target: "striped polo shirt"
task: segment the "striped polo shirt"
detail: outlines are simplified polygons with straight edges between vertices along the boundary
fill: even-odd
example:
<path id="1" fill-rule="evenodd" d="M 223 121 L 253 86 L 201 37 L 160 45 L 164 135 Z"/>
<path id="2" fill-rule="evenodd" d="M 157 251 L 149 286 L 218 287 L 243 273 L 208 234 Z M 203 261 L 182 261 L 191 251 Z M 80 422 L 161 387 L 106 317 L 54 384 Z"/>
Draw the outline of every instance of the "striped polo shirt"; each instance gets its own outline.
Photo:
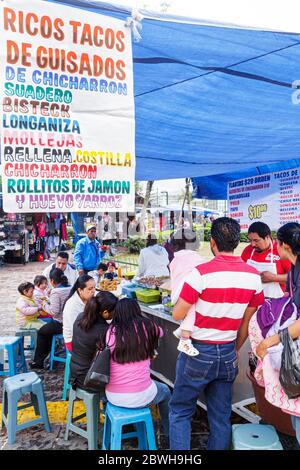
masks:
<path id="1" fill-rule="evenodd" d="M 213 260 L 195 267 L 186 279 L 180 294 L 181 298 L 190 304 L 195 304 L 196 313 L 194 329 L 192 333 L 192 338 L 206 342 L 213 343 L 227 343 L 235 340 L 245 311 L 247 307 L 259 307 L 264 301 L 264 295 L 260 275 L 254 268 L 246 264 L 240 257 L 232 256 L 224 256 L 218 255 Z"/>

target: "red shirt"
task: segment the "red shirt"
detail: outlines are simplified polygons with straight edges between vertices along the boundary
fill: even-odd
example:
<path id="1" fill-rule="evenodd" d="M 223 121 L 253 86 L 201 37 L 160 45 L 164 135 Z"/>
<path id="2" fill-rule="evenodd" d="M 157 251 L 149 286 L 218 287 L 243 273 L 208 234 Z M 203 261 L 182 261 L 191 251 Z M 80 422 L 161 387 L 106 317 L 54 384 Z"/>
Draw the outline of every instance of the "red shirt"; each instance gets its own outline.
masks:
<path id="1" fill-rule="evenodd" d="M 267 262 L 265 263 L 271 262 L 271 248 L 260 253 L 255 251 L 251 245 L 248 245 L 243 251 L 241 256 L 244 261 L 247 262 L 247 260 L 251 258 L 254 261 L 259 262 Z M 286 260 L 281 260 L 277 248 L 277 244 L 274 240 L 273 245 L 273 262 L 275 262 L 276 266 L 277 273 L 278 275 L 282 274 L 286 274 L 290 271 L 291 265 L 290 261 Z M 285 282 L 280 285 L 284 293 L 285 291 Z M 252 257 L 251 257 L 252 251 L 253 253 Z"/>
<path id="2" fill-rule="evenodd" d="M 194 329 L 192 333 L 192 338 L 211 343 L 227 343 L 235 340 L 245 312 L 247 307 L 259 307 L 264 301 L 264 297 L 261 280 L 257 270 L 250 266 L 246 265 L 240 257 L 232 256 L 222 256 L 218 255 L 212 260 L 206 263 L 200 265 L 193 269 L 186 279 L 179 297 L 191 304 L 195 304 L 195 308 L 196 312 Z"/>

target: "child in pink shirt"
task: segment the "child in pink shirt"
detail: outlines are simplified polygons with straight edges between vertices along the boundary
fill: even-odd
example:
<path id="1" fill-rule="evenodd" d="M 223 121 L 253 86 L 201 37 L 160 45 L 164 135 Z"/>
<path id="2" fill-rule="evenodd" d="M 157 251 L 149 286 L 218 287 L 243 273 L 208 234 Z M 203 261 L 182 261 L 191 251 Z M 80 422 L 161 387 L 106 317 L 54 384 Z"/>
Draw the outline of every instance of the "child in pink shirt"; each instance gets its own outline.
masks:
<path id="1" fill-rule="evenodd" d="M 171 300 L 173 305 L 175 305 L 177 301 L 186 278 L 194 268 L 205 261 L 199 255 L 195 250 L 199 247 L 199 242 L 196 233 L 189 229 L 182 229 L 174 233 L 171 238 L 171 242 L 174 252 L 174 258 L 170 264 L 171 288 Z M 182 322 L 180 327 L 174 331 L 174 335 L 180 339 L 177 349 L 191 356 L 195 356 L 199 354 L 198 350 L 194 347 L 190 338 L 192 332 L 194 328 L 195 318 L 195 305 L 192 305 L 185 319 Z"/>

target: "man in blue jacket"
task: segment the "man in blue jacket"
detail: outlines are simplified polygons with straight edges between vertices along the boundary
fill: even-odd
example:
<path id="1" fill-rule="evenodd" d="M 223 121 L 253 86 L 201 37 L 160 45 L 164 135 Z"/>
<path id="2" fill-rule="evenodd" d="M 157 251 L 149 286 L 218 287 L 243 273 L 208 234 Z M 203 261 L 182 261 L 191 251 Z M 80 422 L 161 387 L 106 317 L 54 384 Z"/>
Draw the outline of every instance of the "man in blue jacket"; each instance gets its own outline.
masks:
<path id="1" fill-rule="evenodd" d="M 97 267 L 101 260 L 104 253 L 102 251 L 99 243 L 96 239 L 96 224 L 89 224 L 87 227 L 87 236 L 79 240 L 76 244 L 74 255 L 74 262 L 78 271 L 79 276 L 86 274 L 90 271 L 96 270 Z"/>

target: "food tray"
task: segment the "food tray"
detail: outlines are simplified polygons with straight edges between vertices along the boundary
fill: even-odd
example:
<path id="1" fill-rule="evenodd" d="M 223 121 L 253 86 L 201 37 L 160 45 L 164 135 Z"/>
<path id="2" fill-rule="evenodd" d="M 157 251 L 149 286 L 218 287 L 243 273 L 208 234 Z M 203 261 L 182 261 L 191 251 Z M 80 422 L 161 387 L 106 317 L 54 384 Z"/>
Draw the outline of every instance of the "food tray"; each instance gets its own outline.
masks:
<path id="1" fill-rule="evenodd" d="M 163 277 L 147 276 L 145 277 L 144 277 L 136 279 L 136 283 L 137 282 L 139 286 L 146 288 L 153 289 L 158 289 L 160 285 L 164 283 L 168 278 L 164 276 Z"/>
<path id="2" fill-rule="evenodd" d="M 118 283 L 116 277 L 113 281 L 106 279 L 100 281 L 99 286 L 100 290 L 105 291 L 112 291 L 110 292 L 116 291 L 118 287 Z"/>

